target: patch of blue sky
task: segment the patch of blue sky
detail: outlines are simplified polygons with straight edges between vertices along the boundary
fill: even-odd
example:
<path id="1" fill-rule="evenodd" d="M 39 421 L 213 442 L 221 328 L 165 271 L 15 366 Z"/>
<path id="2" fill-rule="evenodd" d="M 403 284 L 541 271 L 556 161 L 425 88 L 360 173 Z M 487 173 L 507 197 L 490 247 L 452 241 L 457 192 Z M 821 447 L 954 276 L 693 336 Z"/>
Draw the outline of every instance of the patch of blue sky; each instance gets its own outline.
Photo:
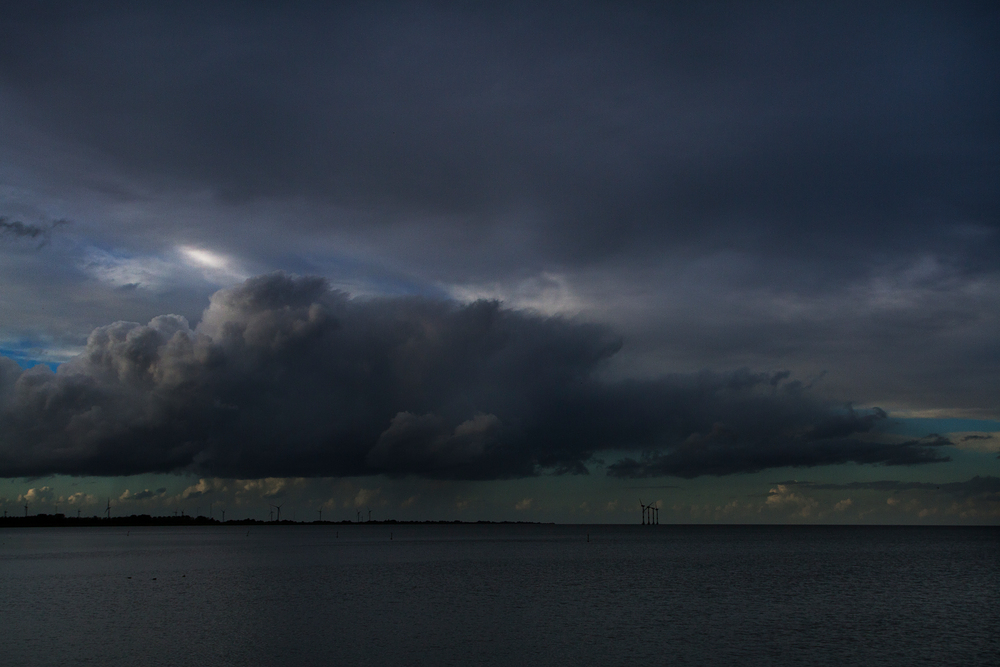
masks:
<path id="1" fill-rule="evenodd" d="M 0 354 L 15 361 L 25 370 L 41 364 L 46 365 L 54 371 L 66 359 L 60 356 L 54 357 L 46 352 L 47 350 L 27 341 L 20 341 L 16 342 L 8 342 L 0 348 Z"/>

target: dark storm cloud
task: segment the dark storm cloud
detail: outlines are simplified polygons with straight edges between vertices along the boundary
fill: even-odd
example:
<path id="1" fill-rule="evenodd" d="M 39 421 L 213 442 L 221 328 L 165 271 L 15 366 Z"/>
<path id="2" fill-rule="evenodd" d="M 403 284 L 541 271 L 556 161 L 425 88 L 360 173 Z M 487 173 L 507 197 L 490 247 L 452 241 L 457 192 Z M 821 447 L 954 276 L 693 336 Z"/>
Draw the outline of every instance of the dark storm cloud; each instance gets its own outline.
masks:
<path id="1" fill-rule="evenodd" d="M 180 316 L 159 316 L 146 325 L 120 322 L 94 330 L 83 353 L 53 372 L 42 365 L 26 371 L 0 357 L 0 476 L 59 474 L 119 475 L 180 470 L 229 477 L 371 475 L 482 479 L 584 471 L 597 450 L 646 450 L 641 461 L 627 459 L 609 466 L 610 474 L 628 476 L 725 474 L 788 465 L 807 466 L 846 462 L 909 464 L 944 461 L 932 448 L 945 443 L 932 440 L 890 445 L 862 442 L 855 436 L 875 430 L 885 413 L 830 409 L 784 373 L 711 373 L 619 382 L 600 381 L 594 373 L 620 349 L 621 341 L 605 327 L 507 309 L 492 301 L 467 305 L 411 298 L 353 300 L 329 289 L 323 279 L 270 274 L 216 293 L 195 330 Z"/>
<path id="2" fill-rule="evenodd" d="M 40 241 L 40 247 L 48 243 L 53 230 L 60 226 L 70 224 L 65 220 L 58 220 L 46 226 L 41 226 L 36 224 L 26 223 L 16 220 L 12 220 L 4 216 L 0 216 L 0 238 L 5 237 L 19 239 L 30 239 Z"/>
<path id="3" fill-rule="evenodd" d="M 6 218 L 0 217 L 0 236 L 26 237 L 34 239 L 44 234 L 44 230 L 36 225 L 26 224 L 19 221 L 10 221 Z"/>
<path id="4" fill-rule="evenodd" d="M 706 474 L 724 475 L 784 466 L 806 467 L 841 464 L 851 462 L 861 464 L 910 465 L 951 461 L 933 448 L 951 444 L 947 439 L 917 440 L 891 444 L 868 442 L 849 437 L 824 437 L 817 434 L 829 425 L 823 425 L 820 429 L 802 434 L 775 433 L 770 430 L 764 434 L 751 433 L 742 437 L 723 427 L 717 427 L 707 434 L 695 434 L 680 445 L 665 453 L 652 453 L 638 460 L 627 458 L 608 467 L 610 475 L 622 477 L 649 477 L 669 475 L 690 478 Z M 862 425 L 850 422 L 830 425 L 836 430 L 843 430 L 847 436 L 870 429 L 862 427 L 854 431 L 848 429 Z"/>
<path id="5" fill-rule="evenodd" d="M 839 484 L 833 483 L 821 483 L 790 481 L 780 483 L 786 485 L 797 485 L 819 490 L 868 490 L 898 492 L 909 491 L 935 491 L 961 498 L 978 497 L 986 495 L 995 495 L 1000 501 L 1000 478 L 992 476 L 976 476 L 964 482 L 933 483 L 929 482 L 908 482 L 889 480 L 866 482 L 855 482 Z"/>
<path id="6" fill-rule="evenodd" d="M 524 214 L 543 253 L 564 262 L 668 247 L 740 248 L 787 256 L 805 250 L 839 257 L 823 268 L 844 272 L 859 256 L 933 248 L 961 256 L 963 267 L 996 266 L 998 109 L 998 11 L 986 5 L 918 3 L 900 11 L 890 6 L 717 3 L 472 5 L 346 3 L 292 6 L 204 3 L 63 5 L 10 3 L 0 24 L 0 81 L 31 122 L 110 157 L 129 172 L 150 177 L 166 175 L 233 199 L 303 197 L 379 212 L 372 219 L 402 220 L 435 213 L 474 227 L 507 214 Z"/>
<path id="7" fill-rule="evenodd" d="M 801 379 L 828 369 L 830 391 L 865 406 L 995 411 L 1000 233 L 996 182 L 1000 182 L 1000 12 L 981 4 L 652 3 L 646 4 L 174 3 L 8 3 L 0 7 L 0 160 L 7 214 L 29 220 L 68 215 L 82 228 L 42 253 L 17 252 L 30 242 L 2 244 L 3 337 L 77 343 L 99 323 L 177 312 L 194 319 L 209 293 L 239 277 L 277 268 L 328 275 L 358 293 L 493 295 L 614 323 L 628 345 L 604 329 L 481 303 L 471 306 L 416 300 L 354 301 L 328 294 L 322 282 L 264 280 L 218 295 L 196 332 L 172 315 L 143 326 L 118 323 L 93 332 L 86 354 L 54 374 L 10 368 L 1 470 L 125 471 L 186 469 L 221 475 L 382 473 L 478 478 L 581 471 L 595 450 L 616 449 L 611 474 L 689 476 L 850 461 L 904 464 L 944 460 L 942 442 L 876 443 L 881 414 L 832 410 L 807 387 L 769 374 L 720 372 L 615 382 L 596 380 L 702 369 L 792 368 Z M 231 261 L 231 274 L 204 272 L 176 250 L 189 246 Z M 554 297 L 520 288 L 552 281 Z"/>

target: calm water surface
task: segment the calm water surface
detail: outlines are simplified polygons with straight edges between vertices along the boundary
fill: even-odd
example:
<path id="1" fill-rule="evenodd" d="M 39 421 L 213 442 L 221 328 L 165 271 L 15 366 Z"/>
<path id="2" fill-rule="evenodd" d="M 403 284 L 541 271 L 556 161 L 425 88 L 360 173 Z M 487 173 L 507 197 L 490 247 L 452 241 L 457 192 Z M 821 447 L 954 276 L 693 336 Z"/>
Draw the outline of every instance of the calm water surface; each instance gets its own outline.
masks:
<path id="1" fill-rule="evenodd" d="M 241 527 L 7 529 L 0 531 L 0 665 L 518 665 L 1000 665 L 1000 528 L 961 528 L 536 526 L 354 526 Z"/>

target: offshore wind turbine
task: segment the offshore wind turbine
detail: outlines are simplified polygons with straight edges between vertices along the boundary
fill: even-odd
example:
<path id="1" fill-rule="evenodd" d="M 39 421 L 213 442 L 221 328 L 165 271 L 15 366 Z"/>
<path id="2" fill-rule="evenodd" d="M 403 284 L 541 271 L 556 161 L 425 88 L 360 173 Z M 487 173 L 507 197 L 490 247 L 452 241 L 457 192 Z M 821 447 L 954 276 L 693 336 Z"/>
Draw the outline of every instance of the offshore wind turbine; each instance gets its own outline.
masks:
<path id="1" fill-rule="evenodd" d="M 108 498 L 107 503 L 106 510 L 106 514 L 109 521 L 110 519 L 110 498 Z"/>

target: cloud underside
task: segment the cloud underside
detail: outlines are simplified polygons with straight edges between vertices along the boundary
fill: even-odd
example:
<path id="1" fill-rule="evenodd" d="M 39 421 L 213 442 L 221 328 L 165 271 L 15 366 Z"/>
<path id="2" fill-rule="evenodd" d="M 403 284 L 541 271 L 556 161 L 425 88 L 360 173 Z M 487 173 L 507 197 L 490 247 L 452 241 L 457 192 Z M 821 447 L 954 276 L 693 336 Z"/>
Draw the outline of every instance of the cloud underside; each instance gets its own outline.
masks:
<path id="1" fill-rule="evenodd" d="M 938 483 L 932 482 L 911 482 L 892 480 L 883 480 L 867 482 L 833 483 L 819 483 L 803 481 L 787 481 L 780 484 L 787 486 L 801 486 L 816 490 L 873 491 L 905 492 L 910 491 L 937 491 L 953 496 L 961 497 L 992 496 L 1000 500 L 1000 478 L 993 476 L 976 476 L 967 481 Z"/>
<path id="2" fill-rule="evenodd" d="M 786 466 L 811 466 L 843 463 L 916 464 L 944 461 L 940 437 L 886 445 L 869 437 L 886 414 L 879 410 L 864 413 L 832 408 L 786 374 L 738 372 L 667 376 L 654 380 L 602 381 L 597 371 L 622 347 L 619 338 L 606 327 L 504 308 L 497 302 L 456 303 L 412 298 L 358 300 L 329 289 L 324 279 L 273 274 L 251 278 L 241 285 L 215 293 L 196 328 L 177 315 L 158 316 L 147 325 L 119 322 L 94 330 L 83 353 L 53 371 L 42 365 L 23 372 L 12 360 L 0 359 L 0 477 L 48 474 L 113 475 L 177 471 L 224 477 L 389 475 L 457 479 L 515 478 L 546 473 L 585 473 L 596 452 L 619 451 L 624 457 L 608 466 L 608 474 L 624 477 L 723 475 Z"/>

